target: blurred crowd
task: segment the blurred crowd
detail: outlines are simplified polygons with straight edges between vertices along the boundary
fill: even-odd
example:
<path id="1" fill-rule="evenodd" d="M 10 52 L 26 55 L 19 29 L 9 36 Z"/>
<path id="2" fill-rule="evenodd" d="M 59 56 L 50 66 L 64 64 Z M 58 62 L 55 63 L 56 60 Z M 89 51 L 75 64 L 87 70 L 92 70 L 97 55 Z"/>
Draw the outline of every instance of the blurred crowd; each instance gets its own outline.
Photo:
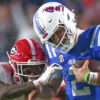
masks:
<path id="1" fill-rule="evenodd" d="M 78 27 L 82 29 L 86 29 L 93 25 L 96 25 L 100 23 L 100 0 L 0 0 L 0 62 L 3 62 L 8 61 L 7 50 L 9 53 L 9 51 L 14 43 L 18 40 L 22 39 L 23 38 L 33 38 L 37 41 L 40 42 L 38 38 L 35 34 L 33 28 L 33 17 L 34 13 L 38 8 L 40 6 L 44 3 L 46 2 L 55 1 L 62 3 L 69 8 L 69 9 L 74 11 L 77 16 L 76 16 L 78 23 Z"/>

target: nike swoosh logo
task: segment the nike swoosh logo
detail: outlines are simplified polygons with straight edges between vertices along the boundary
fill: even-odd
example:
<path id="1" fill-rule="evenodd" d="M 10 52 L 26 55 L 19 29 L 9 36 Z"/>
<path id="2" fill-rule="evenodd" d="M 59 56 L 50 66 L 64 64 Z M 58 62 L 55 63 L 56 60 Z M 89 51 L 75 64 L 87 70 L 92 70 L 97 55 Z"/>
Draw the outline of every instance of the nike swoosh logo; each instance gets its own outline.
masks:
<path id="1" fill-rule="evenodd" d="M 86 51 L 81 53 L 80 52 L 81 56 L 87 53 L 88 51 L 87 49 Z"/>

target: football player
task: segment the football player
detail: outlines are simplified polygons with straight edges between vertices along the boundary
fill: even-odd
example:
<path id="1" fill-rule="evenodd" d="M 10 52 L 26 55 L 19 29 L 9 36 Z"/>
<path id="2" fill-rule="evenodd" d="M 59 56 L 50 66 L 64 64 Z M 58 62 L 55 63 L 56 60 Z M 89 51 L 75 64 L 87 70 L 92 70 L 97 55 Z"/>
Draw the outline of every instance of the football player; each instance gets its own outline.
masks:
<path id="1" fill-rule="evenodd" d="M 0 63 L 0 100 L 6 100 L 17 97 L 24 95 L 27 97 L 27 99 L 31 100 L 30 97 L 30 93 L 28 97 L 28 93 L 32 91 L 34 89 L 36 94 L 40 94 L 42 98 L 49 98 L 49 99 L 53 96 L 55 96 L 58 90 L 58 88 L 61 82 L 61 78 L 60 81 L 56 78 L 52 77 L 53 75 L 56 76 L 57 72 L 58 70 L 62 70 L 62 68 L 59 68 L 57 64 L 53 64 L 52 67 L 46 68 L 48 69 L 44 72 L 46 64 L 46 59 L 42 48 L 35 40 L 31 39 L 24 39 L 17 41 L 8 54 L 9 58 L 9 62 L 5 63 Z M 57 79 L 59 82 L 60 83 L 55 82 L 55 80 Z M 50 82 L 52 82 L 49 85 L 48 81 L 51 80 Z M 53 87 L 55 86 L 55 83 L 57 87 Z M 54 74 L 55 72 L 56 74 Z"/>
<path id="2" fill-rule="evenodd" d="M 44 44 L 45 51 L 48 57 L 50 64 L 57 63 L 63 67 L 63 69 L 61 73 L 62 74 L 65 76 L 65 80 L 67 81 L 66 89 L 66 93 L 69 99 L 72 100 L 100 100 L 100 96 L 99 94 L 100 90 L 100 86 L 99 86 L 90 85 L 91 84 L 91 80 L 89 85 L 88 83 L 89 82 L 78 82 L 76 79 L 72 69 L 72 65 L 77 61 L 85 59 L 92 59 L 100 61 L 100 25 L 90 27 L 90 28 L 86 30 L 82 30 L 78 28 L 77 27 L 77 22 L 75 18 L 75 14 L 63 5 L 59 3 L 55 2 L 50 2 L 41 6 L 36 12 L 33 19 L 34 29 L 37 35 L 40 39 L 42 43 L 43 44 Z M 97 78 L 97 74 L 96 72 L 94 73 L 95 77 L 92 81 L 95 80 L 96 82 Z"/>

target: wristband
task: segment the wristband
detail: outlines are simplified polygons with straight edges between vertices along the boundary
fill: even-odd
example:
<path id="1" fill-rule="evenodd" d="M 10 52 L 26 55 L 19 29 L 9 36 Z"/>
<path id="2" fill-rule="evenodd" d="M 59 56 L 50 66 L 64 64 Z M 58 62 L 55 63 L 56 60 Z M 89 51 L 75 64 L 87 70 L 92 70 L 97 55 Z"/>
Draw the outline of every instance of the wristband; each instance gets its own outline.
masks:
<path id="1" fill-rule="evenodd" d="M 38 82 L 37 80 L 33 80 L 33 84 L 37 87 L 39 83 Z"/>
<path id="2" fill-rule="evenodd" d="M 38 78 L 37 80 L 33 80 L 33 84 L 37 87 L 41 86 L 41 82 Z"/>
<path id="3" fill-rule="evenodd" d="M 96 72 L 90 72 L 90 75 L 88 83 L 91 84 L 95 85 L 97 81 L 98 77 L 98 73 Z"/>
<path id="4" fill-rule="evenodd" d="M 88 80 L 87 80 L 90 73 L 91 72 L 87 72 L 84 79 L 85 82 L 88 82 Z"/>

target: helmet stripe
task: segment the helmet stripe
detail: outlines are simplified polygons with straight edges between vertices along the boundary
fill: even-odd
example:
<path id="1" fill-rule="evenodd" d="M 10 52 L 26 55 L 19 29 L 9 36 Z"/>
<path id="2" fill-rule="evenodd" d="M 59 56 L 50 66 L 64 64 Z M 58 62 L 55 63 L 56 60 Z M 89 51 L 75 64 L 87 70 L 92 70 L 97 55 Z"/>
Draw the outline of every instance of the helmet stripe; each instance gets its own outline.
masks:
<path id="1" fill-rule="evenodd" d="M 36 11 L 35 18 L 35 25 L 37 29 L 39 32 L 40 33 L 42 33 L 44 35 L 46 32 L 43 31 L 43 29 L 39 23 L 37 16 L 37 12 Z"/>
<path id="2" fill-rule="evenodd" d="M 30 39 L 26 39 L 28 42 L 31 48 L 32 54 L 32 55 L 36 55 L 35 48 L 32 41 Z M 36 59 L 36 56 L 32 56 L 33 59 Z"/>

